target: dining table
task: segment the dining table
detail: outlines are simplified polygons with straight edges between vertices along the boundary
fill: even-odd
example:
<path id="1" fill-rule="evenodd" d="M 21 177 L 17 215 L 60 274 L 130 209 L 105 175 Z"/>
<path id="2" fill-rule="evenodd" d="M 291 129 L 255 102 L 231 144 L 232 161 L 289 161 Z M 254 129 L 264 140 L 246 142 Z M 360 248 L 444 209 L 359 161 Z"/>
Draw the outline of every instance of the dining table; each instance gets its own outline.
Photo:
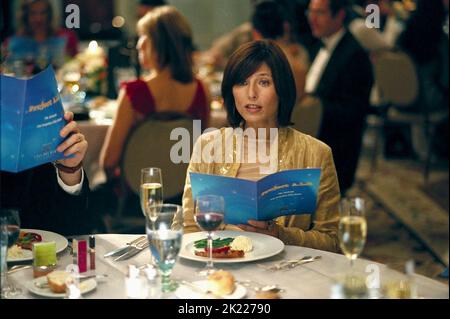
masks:
<path id="1" fill-rule="evenodd" d="M 268 254 L 266 258 L 244 262 L 215 263 L 216 267 L 230 272 L 244 291 L 243 298 L 252 299 L 257 297 L 257 289 L 269 285 L 274 285 L 280 289 L 279 297 L 283 299 L 317 299 L 346 298 L 339 291 L 339 279 L 341 275 L 349 271 L 349 260 L 342 254 L 304 247 L 287 245 L 283 245 L 282 250 L 274 255 Z M 124 246 L 131 241 L 142 235 L 114 234 L 95 234 L 96 248 L 95 271 L 90 270 L 86 273 L 107 274 L 106 279 L 98 280 L 95 289 L 82 295 L 85 299 L 125 299 L 131 297 L 127 288 L 127 275 L 130 269 L 130 265 L 141 267 L 151 263 L 151 255 L 150 250 L 146 249 L 129 259 L 117 261 L 110 257 L 105 259 L 104 254 L 113 250 Z M 375 275 L 381 278 L 380 286 L 373 286 L 373 293 L 366 294 L 366 298 L 384 298 L 380 288 L 384 283 L 404 279 L 405 275 L 382 264 L 370 260 L 358 258 L 355 262 L 353 271 L 369 278 Z M 418 289 L 416 298 L 449 299 L 449 286 L 420 274 L 411 274 L 409 277 Z M 184 281 L 191 283 L 201 280 L 198 272 L 206 263 L 179 255 L 170 278 L 180 283 Z M 17 298 L 31 299 L 47 297 L 30 292 L 28 288 L 33 279 L 33 272 L 31 267 L 9 273 L 9 280 L 22 289 L 24 293 Z M 181 299 L 195 296 L 195 294 L 180 296 L 179 291 L 161 294 L 158 284 L 158 280 L 153 280 L 147 287 L 154 292 L 145 295 L 146 299 Z M 301 258 L 305 256 L 320 256 L 315 261 L 293 267 L 277 270 L 268 270 L 267 267 L 283 261 Z M 57 269 L 63 270 L 73 262 L 70 246 L 58 255 Z M 183 238 L 182 247 L 187 247 L 186 238 L 186 234 Z M 88 236 L 76 236 L 77 239 L 88 239 Z M 207 298 L 211 297 L 200 295 L 199 298 Z"/>

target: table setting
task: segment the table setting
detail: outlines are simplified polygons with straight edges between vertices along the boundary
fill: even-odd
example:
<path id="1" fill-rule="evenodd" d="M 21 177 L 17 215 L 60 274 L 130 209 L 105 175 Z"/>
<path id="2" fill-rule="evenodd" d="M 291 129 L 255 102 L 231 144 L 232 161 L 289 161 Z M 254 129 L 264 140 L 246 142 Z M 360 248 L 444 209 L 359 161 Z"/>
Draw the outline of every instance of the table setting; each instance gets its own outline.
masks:
<path id="1" fill-rule="evenodd" d="M 239 299 L 243 298 L 284 299 L 322 299 L 437 298 L 449 299 L 448 286 L 414 272 L 414 263 L 409 261 L 404 274 L 379 263 L 357 257 L 364 248 L 367 232 L 364 201 L 360 198 L 347 198 L 341 201 L 339 231 L 342 254 L 304 247 L 287 245 L 277 238 L 265 234 L 242 231 L 218 230 L 224 218 L 225 204 L 223 197 L 216 195 L 198 195 L 194 202 L 194 219 L 202 231 L 184 234 L 183 223 L 183 209 L 179 205 L 163 203 L 162 171 L 156 167 L 148 167 L 141 170 L 141 208 L 147 224 L 142 234 L 133 235 L 121 234 L 98 234 L 66 238 L 54 232 L 35 229 L 20 229 L 20 218 L 16 210 L 2 210 L 1 220 L 2 274 L 2 298 L 135 299 Z"/>
<path id="2" fill-rule="evenodd" d="M 256 298 L 258 290 L 264 288 L 268 290 L 272 286 L 278 290 L 279 298 L 294 299 L 327 299 L 332 297 L 332 290 L 336 282 L 334 276 L 347 267 L 348 260 L 343 255 L 302 247 L 286 245 L 279 254 L 258 261 L 227 263 L 215 262 L 216 267 L 232 273 L 235 278 L 238 295 L 230 294 L 234 297 L 241 296 L 242 286 L 246 292 L 242 298 Z M 99 282 L 94 289 L 82 291 L 81 298 L 94 299 L 124 299 L 129 298 L 126 287 L 127 274 L 129 265 L 134 265 L 142 271 L 150 264 L 152 269 L 150 249 L 145 249 L 128 259 L 116 261 L 111 257 L 104 258 L 103 255 L 114 250 L 126 247 L 128 243 L 143 236 L 141 235 L 105 234 L 96 235 L 96 274 L 104 274 L 108 275 Z M 195 273 L 205 262 L 196 261 L 179 256 L 172 270 L 171 277 L 180 282 L 179 291 L 164 294 L 160 291 L 161 285 L 159 276 L 152 280 L 145 279 L 148 283 L 147 288 L 149 292 L 145 298 L 186 298 L 186 291 L 190 291 L 189 298 L 215 298 L 204 290 L 205 277 L 200 277 Z M 448 298 L 448 286 L 415 273 L 414 278 L 417 288 L 419 298 Z M 52 298 L 57 296 L 43 296 L 28 290 L 29 283 L 33 281 L 32 267 L 27 268 L 11 269 L 9 275 L 10 281 L 23 290 L 21 295 L 14 298 Z M 360 269 L 364 274 L 367 266 L 378 266 L 386 278 L 399 278 L 403 275 L 383 265 L 366 260 L 358 259 L 355 264 L 355 268 Z M 294 260 L 300 259 L 306 256 L 321 256 L 315 261 L 291 267 L 270 270 L 264 268 Z M 68 248 L 58 256 L 58 269 L 63 269 L 72 263 L 72 256 Z M 183 282 L 198 284 L 200 290 L 196 290 L 195 295 Z M 206 237 L 206 233 L 197 234 Z M 57 298 L 65 298 L 60 294 Z"/>

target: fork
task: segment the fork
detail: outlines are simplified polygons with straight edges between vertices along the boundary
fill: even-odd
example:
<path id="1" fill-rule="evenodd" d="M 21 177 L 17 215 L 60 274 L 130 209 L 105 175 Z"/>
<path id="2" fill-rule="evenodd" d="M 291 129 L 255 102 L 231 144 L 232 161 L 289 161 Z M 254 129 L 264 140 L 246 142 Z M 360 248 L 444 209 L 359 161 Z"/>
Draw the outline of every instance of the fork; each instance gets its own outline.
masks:
<path id="1" fill-rule="evenodd" d="M 123 247 L 118 248 L 104 254 L 104 258 L 112 257 L 113 256 L 123 254 L 129 251 L 131 248 L 133 244 L 137 244 L 146 241 L 147 237 L 145 236 L 141 236 L 137 238 L 130 242 L 126 243 L 127 244 Z"/>
<path id="2" fill-rule="evenodd" d="M 114 259 L 114 261 L 119 261 L 128 259 L 134 256 L 145 249 L 149 247 L 149 243 L 146 239 L 145 241 L 143 241 L 136 243 L 130 245 L 130 249 L 128 251 Z"/>
<path id="3" fill-rule="evenodd" d="M 258 266 L 264 269 L 269 270 L 277 270 L 281 269 L 287 265 L 298 262 L 299 261 L 309 259 L 313 257 L 311 256 L 305 256 L 299 259 L 285 260 L 284 260 L 274 264 L 268 266 L 260 264 L 258 264 Z"/>
<path id="4" fill-rule="evenodd" d="M 258 264 L 258 266 L 264 269 L 269 270 L 276 271 L 274 270 L 279 270 L 287 268 L 293 268 L 299 265 L 313 261 L 322 257 L 320 256 L 314 256 L 316 257 L 310 256 L 305 256 L 299 259 L 295 259 L 284 261 L 279 262 L 279 263 L 268 266 L 262 265 L 263 264 Z"/>
<path id="5" fill-rule="evenodd" d="M 314 261 L 322 258 L 322 256 L 318 255 L 319 256 L 315 256 L 308 259 L 300 260 L 294 263 L 292 263 L 287 267 L 292 268 L 293 268 L 299 265 L 301 265 L 307 263 L 312 262 Z"/>

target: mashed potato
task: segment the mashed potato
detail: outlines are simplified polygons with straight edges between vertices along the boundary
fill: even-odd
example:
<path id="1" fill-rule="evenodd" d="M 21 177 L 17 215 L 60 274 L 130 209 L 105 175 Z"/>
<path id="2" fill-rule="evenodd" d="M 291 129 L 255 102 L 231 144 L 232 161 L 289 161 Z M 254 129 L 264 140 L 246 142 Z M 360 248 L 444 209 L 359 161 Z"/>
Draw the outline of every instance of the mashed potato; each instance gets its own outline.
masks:
<path id="1" fill-rule="evenodd" d="M 231 249 L 236 250 L 241 250 L 245 252 L 250 252 L 253 248 L 253 247 L 251 239 L 245 236 L 237 236 L 231 243 L 230 245 Z"/>
<path id="2" fill-rule="evenodd" d="M 13 245 L 12 247 L 8 249 L 7 258 L 10 259 L 15 259 L 22 258 L 24 257 L 24 253 L 22 248 L 17 245 Z"/>

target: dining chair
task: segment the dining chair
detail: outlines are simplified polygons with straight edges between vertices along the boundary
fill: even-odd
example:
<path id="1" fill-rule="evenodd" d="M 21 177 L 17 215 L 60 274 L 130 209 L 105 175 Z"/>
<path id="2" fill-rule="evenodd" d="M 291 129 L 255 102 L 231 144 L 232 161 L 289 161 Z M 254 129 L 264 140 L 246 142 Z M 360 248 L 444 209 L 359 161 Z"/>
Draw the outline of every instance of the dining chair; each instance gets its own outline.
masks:
<path id="1" fill-rule="evenodd" d="M 383 104 L 380 112 L 373 117 L 368 117 L 368 124 L 376 128 L 375 140 L 373 146 L 371 165 L 371 172 L 375 171 L 382 130 L 387 123 L 396 123 L 405 124 L 411 127 L 417 128 L 422 131 L 425 139 L 426 156 L 423 160 L 423 178 L 425 185 L 428 182 L 432 152 L 433 138 L 436 125 L 448 115 L 448 109 L 443 111 L 430 111 L 427 105 L 419 105 L 420 109 L 414 112 L 410 111 L 412 106 L 418 104 L 426 102 L 418 99 L 421 92 L 420 80 L 416 65 L 410 56 L 404 52 L 388 50 L 378 53 L 375 59 L 374 66 L 375 84 Z"/>
<path id="2" fill-rule="evenodd" d="M 181 198 L 183 193 L 186 173 L 189 162 L 192 145 L 193 119 L 183 114 L 172 112 L 162 112 L 154 114 L 138 125 L 133 129 L 127 138 L 120 162 L 121 176 L 121 194 L 119 201 L 118 209 L 112 227 L 123 230 L 128 228 L 145 227 L 145 219 L 138 217 L 131 217 L 127 212 L 127 199 L 134 194 L 139 198 L 140 190 L 140 183 L 141 169 L 147 167 L 158 167 L 162 170 L 164 202 L 175 203 L 181 204 Z M 179 142 L 180 136 L 173 136 L 178 140 L 171 140 L 171 132 L 180 127 L 184 132 L 188 133 L 189 151 L 186 162 L 174 163 L 171 159 L 171 155 L 172 147 Z"/>
<path id="3" fill-rule="evenodd" d="M 308 99 L 307 102 L 300 102 L 295 105 L 292 112 L 291 118 L 291 122 L 295 123 L 292 127 L 301 132 L 312 136 L 317 137 L 320 127 L 322 116 L 323 108 L 321 103 L 319 99 Z"/>

